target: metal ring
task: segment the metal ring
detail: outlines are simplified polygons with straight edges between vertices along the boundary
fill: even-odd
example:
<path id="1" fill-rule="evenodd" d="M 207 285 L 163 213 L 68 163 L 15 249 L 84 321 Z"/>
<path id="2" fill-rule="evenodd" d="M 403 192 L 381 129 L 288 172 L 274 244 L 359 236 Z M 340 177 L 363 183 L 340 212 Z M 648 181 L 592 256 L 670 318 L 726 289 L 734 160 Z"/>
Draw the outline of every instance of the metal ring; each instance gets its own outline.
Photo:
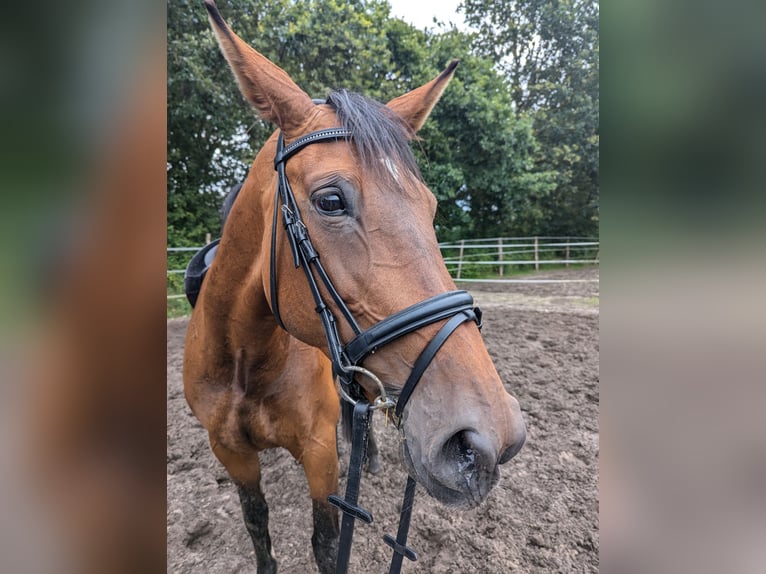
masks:
<path id="1" fill-rule="evenodd" d="M 353 365 L 347 365 L 343 367 L 346 372 L 350 371 L 357 372 L 373 380 L 379 388 L 380 394 L 375 399 L 370 408 L 374 410 L 383 409 L 387 409 L 395 407 L 395 402 L 387 396 L 383 383 L 375 374 L 365 368 Z M 350 397 L 343 388 L 340 382 L 340 377 L 336 377 L 336 385 L 342 398 L 354 405 L 358 402 Z"/>
<path id="2" fill-rule="evenodd" d="M 382 409 L 390 409 L 395 408 L 396 404 L 393 400 L 388 397 L 384 397 L 378 396 L 373 402 L 371 409 L 375 410 Z"/>
<path id="3" fill-rule="evenodd" d="M 357 405 L 357 401 L 352 398 L 343 388 L 342 384 L 340 382 L 340 377 L 336 375 L 335 383 L 336 381 L 336 387 L 341 397 L 342 398 L 353 405 Z"/>

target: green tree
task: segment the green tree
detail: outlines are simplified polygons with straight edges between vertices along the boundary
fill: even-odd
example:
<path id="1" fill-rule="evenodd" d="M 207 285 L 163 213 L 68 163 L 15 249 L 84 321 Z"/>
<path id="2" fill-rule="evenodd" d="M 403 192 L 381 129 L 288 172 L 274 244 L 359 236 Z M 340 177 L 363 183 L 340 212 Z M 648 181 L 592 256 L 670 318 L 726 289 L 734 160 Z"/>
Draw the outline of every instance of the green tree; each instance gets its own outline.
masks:
<path id="1" fill-rule="evenodd" d="M 532 192 L 529 199 L 540 217 L 537 233 L 556 235 L 596 234 L 598 229 L 599 184 L 598 155 L 599 134 L 598 117 L 598 79 L 599 69 L 598 26 L 599 9 L 596 0 L 513 0 L 498 3 L 485 0 L 464 0 L 461 6 L 467 21 L 477 32 L 475 46 L 479 52 L 491 58 L 510 80 L 512 97 L 516 110 L 533 118 L 535 136 L 540 145 L 536 160 L 539 172 L 555 173 L 555 188 L 542 193 Z"/>
<path id="2" fill-rule="evenodd" d="M 454 57 L 461 60 L 455 78 L 413 145 L 425 179 L 440 201 L 436 230 L 440 238 L 447 239 L 477 235 L 509 235 L 530 233 L 544 226 L 544 200 L 551 197 L 556 186 L 550 167 L 539 160 L 540 148 L 533 133 L 531 119 L 515 112 L 510 82 L 493 67 L 493 60 L 471 51 L 472 37 L 450 27 L 427 33 L 391 16 L 387 0 L 246 0 L 223 14 L 243 39 L 284 68 L 298 84 L 314 97 L 325 97 L 331 90 L 343 87 L 386 101 L 435 77 Z M 259 120 L 242 98 L 209 29 L 206 11 L 198 1 L 168 0 L 168 234 L 171 245 L 200 244 L 206 232 L 218 233 L 221 196 L 229 186 L 242 180 L 252 159 L 274 127 Z"/>
<path id="3" fill-rule="evenodd" d="M 422 136 L 424 177 L 440 200 L 437 228 L 440 238 L 446 240 L 469 236 L 518 235 L 527 233 L 539 217 L 529 213 L 529 197 L 551 191 L 553 174 L 540 171 L 534 161 L 538 146 L 532 132 L 532 123 L 528 118 L 520 117 L 514 112 L 508 80 L 494 68 L 491 60 L 474 54 L 470 51 L 471 37 L 452 27 L 430 37 L 427 51 L 435 56 L 436 61 L 448 62 L 455 57 L 460 59 L 457 73 L 423 130 Z"/>
<path id="4" fill-rule="evenodd" d="M 232 185 L 242 180 L 255 154 L 275 128 L 259 119 L 242 98 L 210 30 L 206 11 L 200 1 L 168 0 L 168 241 L 176 245 L 202 243 L 206 232 L 216 234 L 220 229 L 219 208 L 222 194 Z M 313 0 L 298 2 L 287 0 L 249 0 L 238 4 L 231 14 L 224 13 L 234 29 L 244 40 L 285 69 L 301 87 L 314 97 L 324 97 L 333 89 L 344 87 L 381 98 L 393 93 L 394 82 L 387 77 L 390 61 L 385 26 L 391 10 L 387 2 L 379 0 Z"/>
<path id="5" fill-rule="evenodd" d="M 248 128 L 255 118 L 240 96 L 210 31 L 206 12 L 201 2 L 184 0 L 169 0 L 167 28 L 168 109 L 167 116 L 168 238 L 171 245 L 201 244 L 207 232 L 216 233 L 220 226 L 218 212 L 222 190 L 243 177 L 246 169 L 246 158 L 250 151 L 247 140 Z"/>

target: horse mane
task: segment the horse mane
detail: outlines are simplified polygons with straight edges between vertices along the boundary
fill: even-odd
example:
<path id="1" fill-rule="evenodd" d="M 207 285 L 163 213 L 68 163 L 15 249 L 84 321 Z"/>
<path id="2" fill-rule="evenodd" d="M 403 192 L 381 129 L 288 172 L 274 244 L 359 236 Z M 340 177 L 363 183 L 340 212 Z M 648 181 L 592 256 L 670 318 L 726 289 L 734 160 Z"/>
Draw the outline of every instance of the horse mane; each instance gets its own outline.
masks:
<path id="1" fill-rule="evenodd" d="M 351 141 L 363 166 L 388 182 L 394 175 L 383 160 L 388 160 L 400 170 L 404 169 L 420 181 L 421 175 L 408 141 L 415 137 L 414 132 L 407 122 L 392 110 L 379 102 L 359 94 L 344 89 L 331 92 L 326 101 L 335 111 L 341 126 L 353 132 Z"/>

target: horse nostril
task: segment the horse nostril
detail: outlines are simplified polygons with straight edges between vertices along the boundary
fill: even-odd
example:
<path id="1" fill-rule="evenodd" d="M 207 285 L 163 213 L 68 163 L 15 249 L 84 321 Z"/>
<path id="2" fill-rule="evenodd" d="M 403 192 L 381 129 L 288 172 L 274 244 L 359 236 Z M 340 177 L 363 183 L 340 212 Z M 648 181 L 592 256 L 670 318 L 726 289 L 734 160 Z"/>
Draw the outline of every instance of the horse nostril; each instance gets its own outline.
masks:
<path id="1" fill-rule="evenodd" d="M 462 474 L 471 473 L 478 468 L 491 471 L 496 465 L 496 455 L 489 440 L 473 430 L 460 430 L 444 443 L 442 452 L 446 460 L 450 461 L 457 466 L 457 470 Z"/>
<path id="2" fill-rule="evenodd" d="M 498 450 L 493 441 L 494 435 L 486 436 L 472 429 L 464 429 L 456 432 L 445 441 L 430 461 L 429 473 L 434 480 L 434 485 L 448 493 L 448 500 L 471 507 L 475 507 L 486 499 L 490 490 L 497 482 L 499 477 L 498 460 Z"/>

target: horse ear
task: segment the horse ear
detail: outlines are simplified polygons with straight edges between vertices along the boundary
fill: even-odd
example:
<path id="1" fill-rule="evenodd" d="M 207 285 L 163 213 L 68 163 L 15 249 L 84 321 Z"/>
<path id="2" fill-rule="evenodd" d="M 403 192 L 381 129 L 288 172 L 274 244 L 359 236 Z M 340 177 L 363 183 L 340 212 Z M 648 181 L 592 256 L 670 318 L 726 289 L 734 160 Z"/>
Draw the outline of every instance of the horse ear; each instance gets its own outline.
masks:
<path id="1" fill-rule="evenodd" d="M 307 120 L 314 107 L 311 98 L 293 82 L 285 72 L 247 44 L 230 29 L 220 14 L 214 0 L 205 0 L 205 4 L 213 30 L 223 54 L 232 70 L 242 93 L 263 119 L 273 122 L 290 138 Z"/>
<path id="2" fill-rule="evenodd" d="M 388 102 L 387 106 L 408 122 L 414 133 L 418 131 L 423 125 L 449 83 L 460 60 L 454 59 L 443 72 L 426 84 Z"/>

